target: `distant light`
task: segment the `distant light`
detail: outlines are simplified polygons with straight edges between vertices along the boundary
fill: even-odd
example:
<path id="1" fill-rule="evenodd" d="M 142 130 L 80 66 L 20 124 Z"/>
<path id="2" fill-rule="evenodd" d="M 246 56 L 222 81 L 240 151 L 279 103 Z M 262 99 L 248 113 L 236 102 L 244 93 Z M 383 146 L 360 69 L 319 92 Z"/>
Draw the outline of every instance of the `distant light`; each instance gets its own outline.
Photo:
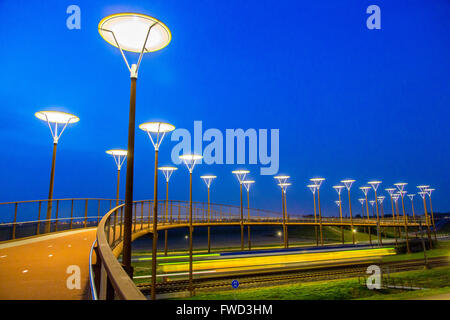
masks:
<path id="1" fill-rule="evenodd" d="M 158 167 L 158 170 L 165 171 L 174 171 L 179 169 L 177 167 L 165 166 L 161 166 L 163 167 Z"/>
<path id="2" fill-rule="evenodd" d="M 214 175 L 202 175 L 204 176 L 200 176 L 200 178 L 205 179 L 214 179 L 218 177 Z"/>
<path id="3" fill-rule="evenodd" d="M 107 150 L 106 153 L 114 156 L 126 156 L 127 154 L 127 150 L 119 149 L 110 149 L 112 150 Z"/>
<path id="4" fill-rule="evenodd" d="M 234 174 L 238 174 L 237 175 L 243 174 L 247 174 L 251 172 L 247 170 L 236 170 L 231 172 Z"/>
<path id="5" fill-rule="evenodd" d="M 194 161 L 199 160 L 203 158 L 203 156 L 196 154 L 184 154 L 178 157 L 182 160 L 189 161 Z"/>
<path id="6" fill-rule="evenodd" d="M 144 131 L 155 133 L 165 133 L 173 131 L 175 128 L 175 126 L 171 124 L 162 122 L 147 122 L 139 125 L 139 128 Z"/>

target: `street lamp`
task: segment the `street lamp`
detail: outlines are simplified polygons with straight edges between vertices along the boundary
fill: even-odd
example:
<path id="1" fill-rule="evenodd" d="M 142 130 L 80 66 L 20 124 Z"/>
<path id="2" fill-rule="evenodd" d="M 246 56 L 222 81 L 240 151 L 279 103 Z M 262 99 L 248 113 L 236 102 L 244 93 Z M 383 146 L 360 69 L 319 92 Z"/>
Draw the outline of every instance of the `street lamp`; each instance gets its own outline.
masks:
<path id="1" fill-rule="evenodd" d="M 385 199 L 385 196 L 378 196 L 378 202 L 381 207 L 381 221 L 384 221 L 384 208 L 383 203 Z M 383 228 L 381 228 L 381 231 L 386 230 Z M 384 233 L 385 237 L 386 237 L 386 232 Z"/>
<path id="2" fill-rule="evenodd" d="M 283 237 L 284 247 L 287 248 L 287 237 L 288 237 L 286 233 L 287 232 L 286 223 L 286 217 L 285 198 L 284 200 L 285 194 L 283 190 L 282 184 L 287 183 L 287 181 L 290 177 L 291 176 L 283 175 L 273 176 L 277 180 L 277 184 L 281 187 L 282 195 L 282 213 L 283 233 Z"/>
<path id="3" fill-rule="evenodd" d="M 386 188 L 385 191 L 389 193 L 391 205 L 392 215 L 392 219 L 395 225 L 395 221 L 398 220 L 398 217 L 396 217 L 394 206 L 394 196 L 393 198 L 394 192 L 397 190 L 394 188 Z M 393 230 L 394 232 L 394 236 L 396 244 L 397 246 L 397 233 L 400 235 L 399 229 L 398 228 L 394 226 Z"/>
<path id="4" fill-rule="evenodd" d="M 323 182 L 325 179 L 326 178 L 322 178 L 318 177 L 319 178 L 311 178 L 310 181 L 314 183 L 316 186 L 318 195 L 318 199 L 319 217 L 319 225 L 320 233 L 321 243 L 322 247 L 324 245 L 323 240 L 322 218 L 321 212 L 320 193 L 320 187 Z"/>
<path id="5" fill-rule="evenodd" d="M 205 183 L 207 187 L 208 197 L 208 224 L 210 223 L 210 187 L 212 180 L 216 178 L 216 176 L 212 175 L 204 175 L 200 177 Z M 208 253 L 210 253 L 210 226 L 208 225 Z"/>
<path id="6" fill-rule="evenodd" d="M 358 188 L 364 193 L 366 206 L 366 213 L 368 221 L 368 227 L 367 227 L 369 235 L 369 242 L 371 246 L 372 244 L 371 236 L 371 232 L 370 219 L 368 206 L 369 204 L 367 197 L 368 191 L 372 188 L 368 186 L 363 186 Z"/>
<path id="7" fill-rule="evenodd" d="M 411 202 L 412 212 L 414 222 L 416 223 L 415 213 L 413 199 L 414 201 L 415 194 L 407 194 L 407 195 L 409 198 Z"/>
<path id="8" fill-rule="evenodd" d="M 156 300 L 156 270 L 157 248 L 157 244 L 158 232 L 157 228 L 158 216 L 158 195 L 157 191 L 158 183 L 158 156 L 159 148 L 161 144 L 166 133 L 173 131 L 176 127 L 168 123 L 158 122 L 147 122 L 139 125 L 139 128 L 147 133 L 154 147 L 155 152 L 154 175 L 154 186 L 153 209 L 153 224 L 152 228 L 153 234 L 152 259 L 152 285 L 151 296 L 152 300 Z M 166 246 L 165 251 L 168 250 Z"/>
<path id="9" fill-rule="evenodd" d="M 192 296 L 193 292 L 193 232 L 192 209 L 192 174 L 197 161 L 202 159 L 203 157 L 202 155 L 194 154 L 184 154 L 179 157 L 185 164 L 189 172 L 190 177 L 189 190 L 190 195 L 189 196 L 189 290 Z"/>
<path id="10" fill-rule="evenodd" d="M 350 193 L 350 188 L 351 190 L 352 184 L 356 181 L 352 179 L 345 179 L 347 180 L 342 180 L 341 183 L 344 183 L 345 187 L 346 187 L 348 192 L 349 206 L 350 219 L 351 225 L 351 229 L 353 229 L 353 224 L 352 209 Z M 355 238 L 356 234 L 354 231 L 352 234 L 352 239 L 354 245 L 355 243 Z"/>
<path id="11" fill-rule="evenodd" d="M 253 180 L 244 180 L 243 183 L 244 186 L 247 191 L 247 210 L 248 215 L 247 219 L 249 224 L 251 221 L 250 216 L 250 209 L 249 194 L 250 186 L 256 182 Z M 251 237 L 250 224 L 247 226 L 248 234 L 248 245 L 250 251 L 251 249 Z"/>
<path id="12" fill-rule="evenodd" d="M 166 181 L 166 197 L 165 214 L 165 219 L 162 220 L 166 223 L 168 222 L 168 216 L 169 196 L 168 198 L 169 190 L 169 181 L 174 171 L 178 169 L 178 168 L 170 166 L 164 166 L 158 168 L 163 174 Z M 165 248 L 164 253 L 166 257 L 167 255 L 168 241 L 168 231 L 166 228 L 165 233 Z M 172 210 L 171 208 L 170 217 L 170 222 L 172 222 Z"/>
<path id="13" fill-rule="evenodd" d="M 365 199 L 363 198 L 359 198 L 358 201 L 359 201 L 361 205 L 362 211 L 361 217 L 364 218 L 364 211 L 365 211 L 364 207 Z"/>
<path id="14" fill-rule="evenodd" d="M 288 238 L 288 229 L 286 223 L 288 219 L 287 220 L 287 216 L 286 197 L 287 187 L 291 185 L 291 183 L 283 182 L 285 183 L 280 183 L 278 184 L 280 187 L 281 188 L 284 200 L 283 204 L 284 208 L 284 217 L 283 221 L 284 233 L 284 247 L 287 248 L 289 247 Z"/>
<path id="15" fill-rule="evenodd" d="M 338 194 L 338 201 L 336 201 L 336 205 L 337 204 L 339 208 L 341 227 L 341 238 L 343 245 L 344 243 L 344 235 L 343 226 L 342 207 L 341 196 L 341 192 L 344 187 L 345 186 L 339 185 L 332 186 L 336 191 Z M 354 243 L 354 237 L 353 239 L 353 245 Z M 354 227 L 350 228 L 353 229 L 353 228 Z"/>
<path id="16" fill-rule="evenodd" d="M 435 236 L 435 240 L 437 241 L 436 228 L 435 223 L 433 210 L 432 206 L 432 202 L 431 195 L 434 190 L 435 192 L 435 189 L 433 188 L 428 188 L 424 191 L 426 191 L 429 197 L 430 207 L 431 216 L 432 220 L 434 236 Z"/>
<path id="17" fill-rule="evenodd" d="M 240 218 L 241 238 L 241 250 L 244 250 L 244 235 L 243 216 L 243 204 L 242 187 L 242 183 L 245 179 L 246 175 L 250 172 L 247 170 L 236 170 L 231 173 L 235 174 L 239 182 L 240 188 Z"/>
<path id="18" fill-rule="evenodd" d="M 426 190 L 431 186 L 425 185 L 420 185 L 416 187 L 421 191 L 417 193 L 421 196 L 421 197 L 423 201 L 424 211 L 427 226 L 427 230 L 430 246 L 431 249 L 432 247 L 432 241 L 431 237 L 430 224 L 428 216 L 427 208 L 426 203 L 426 197 L 427 193 Z"/>
<path id="19" fill-rule="evenodd" d="M 119 48 L 121 54 L 130 73 L 131 82 L 129 115 L 128 134 L 128 155 L 126 179 L 123 249 L 122 256 L 122 262 L 127 273 L 132 277 L 131 258 L 131 239 L 133 200 L 134 151 L 135 139 L 135 117 L 136 95 L 136 83 L 140 64 L 144 53 L 157 51 L 167 46 L 171 40 L 171 34 L 169 29 L 163 23 L 156 19 L 146 15 L 134 13 L 120 13 L 107 16 L 101 20 L 98 26 L 99 33 L 104 40 L 115 47 Z M 123 51 L 139 53 L 138 63 L 130 66 Z"/>
<path id="20" fill-rule="evenodd" d="M 371 185 L 374 191 L 375 195 L 374 199 L 375 199 L 376 212 L 377 216 L 377 230 L 379 245 L 382 245 L 382 242 L 380 230 L 380 226 L 379 211 L 377 199 L 377 189 L 382 182 L 380 181 L 369 181 L 368 184 Z"/>
<path id="21" fill-rule="evenodd" d="M 317 222 L 316 207 L 315 193 L 317 189 L 317 185 L 313 184 L 307 185 L 308 189 L 309 188 L 313 195 L 314 203 L 314 223 L 315 223 L 314 227 L 315 231 L 316 244 L 318 247 L 318 241 L 317 224 L 316 226 Z"/>
<path id="22" fill-rule="evenodd" d="M 51 171 L 50 178 L 50 182 L 48 200 L 47 212 L 45 229 L 45 233 L 49 233 L 51 226 L 51 215 L 52 207 L 53 191 L 55 168 L 56 155 L 57 145 L 60 138 L 69 123 L 77 123 L 80 119 L 76 116 L 68 113 L 57 111 L 39 111 L 35 113 L 36 117 L 41 120 L 46 121 L 50 130 L 53 140 L 53 150 Z M 58 125 L 62 125 L 62 129 L 58 132 Z"/>
<path id="23" fill-rule="evenodd" d="M 411 253 L 409 244 L 408 233 L 407 222 L 408 224 L 407 217 L 404 205 L 404 195 L 408 194 L 406 193 L 408 192 L 403 189 L 406 187 L 407 183 L 401 182 L 403 183 L 395 183 L 394 186 L 396 186 L 398 188 L 402 203 L 402 210 L 404 219 L 405 229 L 405 236 L 407 247 L 407 252 L 410 253 Z"/>

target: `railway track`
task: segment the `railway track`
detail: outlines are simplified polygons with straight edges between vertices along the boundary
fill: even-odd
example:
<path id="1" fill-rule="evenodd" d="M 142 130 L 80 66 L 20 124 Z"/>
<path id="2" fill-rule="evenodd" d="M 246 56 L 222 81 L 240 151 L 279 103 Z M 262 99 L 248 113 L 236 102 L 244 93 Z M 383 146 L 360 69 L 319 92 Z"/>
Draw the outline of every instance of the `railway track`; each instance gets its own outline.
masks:
<path id="1" fill-rule="evenodd" d="M 257 275 L 231 275 L 194 279 L 194 289 L 211 289 L 230 288 L 231 280 L 238 279 L 241 286 L 251 287 L 250 286 L 272 285 L 275 283 L 280 283 L 296 281 L 310 282 L 311 281 L 332 280 L 362 276 L 367 276 L 366 271 L 368 266 L 375 263 L 369 263 L 365 262 L 350 266 L 343 266 L 327 267 L 313 270 L 293 270 L 270 272 Z M 389 262 L 381 264 L 383 272 L 395 273 L 396 272 L 416 270 L 424 267 L 424 263 L 423 259 L 395 262 Z M 188 290 L 189 280 L 175 280 L 157 284 L 157 294 L 180 292 Z M 429 258 L 427 264 L 431 267 L 435 267 L 449 265 L 450 263 L 449 258 Z M 141 283 L 136 286 L 145 294 L 150 294 L 151 283 Z"/>

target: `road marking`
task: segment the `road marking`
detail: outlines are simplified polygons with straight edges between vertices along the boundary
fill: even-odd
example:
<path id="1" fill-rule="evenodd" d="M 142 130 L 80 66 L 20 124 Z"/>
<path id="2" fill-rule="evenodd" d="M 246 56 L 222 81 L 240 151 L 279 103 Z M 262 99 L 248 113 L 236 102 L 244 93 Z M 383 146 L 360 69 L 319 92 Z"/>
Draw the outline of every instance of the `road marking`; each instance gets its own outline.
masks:
<path id="1" fill-rule="evenodd" d="M 92 228 L 84 229 L 69 231 L 67 231 L 59 233 L 40 236 L 35 237 L 28 239 L 12 241 L 7 243 L 1 244 L 0 245 L 0 249 L 2 249 L 19 246 L 42 241 L 63 237 L 75 234 L 84 232 L 88 232 L 97 229 L 94 227 Z"/>

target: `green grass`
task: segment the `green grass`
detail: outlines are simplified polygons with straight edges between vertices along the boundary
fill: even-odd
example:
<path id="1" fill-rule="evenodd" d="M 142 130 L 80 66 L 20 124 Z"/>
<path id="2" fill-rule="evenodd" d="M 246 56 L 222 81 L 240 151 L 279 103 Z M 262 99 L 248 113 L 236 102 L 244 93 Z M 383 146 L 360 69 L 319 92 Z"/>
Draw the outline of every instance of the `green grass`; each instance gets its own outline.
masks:
<path id="1" fill-rule="evenodd" d="M 357 278 L 304 283 L 297 283 L 286 285 L 280 285 L 268 287 L 245 289 L 230 290 L 212 293 L 199 293 L 190 299 L 199 300 L 234 299 L 243 300 L 338 300 L 361 299 L 402 299 L 425 296 L 440 294 L 450 292 L 450 267 L 435 268 L 437 269 L 404 272 L 391 275 L 392 278 L 401 279 L 413 280 L 414 285 L 430 288 L 429 290 L 404 291 L 396 289 L 370 290 L 364 285 L 360 284 Z"/>
<path id="2" fill-rule="evenodd" d="M 450 242 L 446 241 L 441 241 L 436 244 L 434 249 L 429 250 L 425 251 L 428 258 L 441 257 L 450 257 Z M 417 253 L 405 254 L 391 255 L 383 257 L 383 262 L 400 261 L 418 259 L 423 259 L 424 255 L 423 252 L 415 252 Z"/>

